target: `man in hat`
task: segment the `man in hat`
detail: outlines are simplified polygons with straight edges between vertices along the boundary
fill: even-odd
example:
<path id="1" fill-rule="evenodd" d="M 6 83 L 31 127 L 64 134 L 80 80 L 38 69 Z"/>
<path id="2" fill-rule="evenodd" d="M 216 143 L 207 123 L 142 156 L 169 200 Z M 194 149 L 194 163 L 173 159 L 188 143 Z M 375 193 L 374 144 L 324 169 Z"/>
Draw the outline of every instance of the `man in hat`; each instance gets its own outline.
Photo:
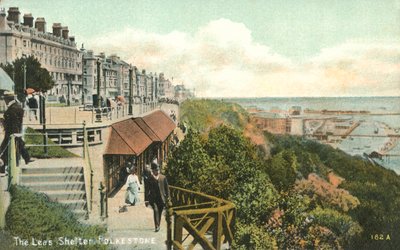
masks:
<path id="1" fill-rule="evenodd" d="M 2 153 L 1 158 L 6 166 L 8 163 L 8 154 L 7 150 L 11 134 L 19 134 L 15 137 L 17 148 L 17 153 L 21 153 L 21 154 L 24 159 L 27 165 L 31 160 L 28 152 L 25 147 L 25 144 L 21 137 L 22 125 L 23 121 L 24 111 L 19 102 L 16 98 L 14 92 L 4 92 L 4 100 L 7 106 L 7 109 L 4 114 L 4 119 L 3 124 L 5 135 L 2 143 L 0 147 L 0 152 Z M 3 166 L 0 172 L 6 171 Z M 17 155 L 17 159 L 19 158 Z"/>
<path id="2" fill-rule="evenodd" d="M 147 206 L 150 204 L 153 210 L 153 215 L 155 227 L 155 232 L 158 232 L 160 229 L 160 225 L 162 212 L 169 200 L 169 188 L 168 184 L 167 179 L 164 175 L 160 173 L 160 168 L 157 162 L 151 162 L 151 174 L 148 179 L 147 184 L 147 188 L 145 191 L 145 205 Z"/>

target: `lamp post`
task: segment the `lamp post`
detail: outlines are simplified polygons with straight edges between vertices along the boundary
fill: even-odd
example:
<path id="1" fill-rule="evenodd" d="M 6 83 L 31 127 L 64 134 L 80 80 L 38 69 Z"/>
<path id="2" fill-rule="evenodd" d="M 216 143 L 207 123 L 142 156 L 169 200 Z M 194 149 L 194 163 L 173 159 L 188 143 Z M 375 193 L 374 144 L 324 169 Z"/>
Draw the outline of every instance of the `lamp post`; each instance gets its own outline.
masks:
<path id="1" fill-rule="evenodd" d="M 101 107 L 100 92 L 100 66 L 101 64 L 100 59 L 97 59 L 97 107 L 99 108 Z"/>
<path id="2" fill-rule="evenodd" d="M 128 114 L 131 115 L 132 115 L 132 90 L 133 92 L 132 85 L 132 70 L 133 72 L 132 66 L 130 66 L 129 71 L 129 101 Z"/>
<path id="3" fill-rule="evenodd" d="M 67 94 L 68 98 L 67 96 L 67 105 L 70 106 L 71 104 L 71 79 L 72 75 L 70 74 L 66 74 L 67 78 L 67 85 L 68 89 Z"/>
<path id="4" fill-rule="evenodd" d="M 85 92 L 84 94 L 85 90 L 86 80 L 85 76 L 86 76 L 85 72 L 84 63 L 84 57 L 82 53 L 82 64 L 81 62 L 82 70 L 82 105 L 86 104 L 85 103 Z"/>
<path id="5" fill-rule="evenodd" d="M 26 90 L 26 56 L 23 56 L 24 61 L 23 64 L 24 78 L 24 90 Z"/>

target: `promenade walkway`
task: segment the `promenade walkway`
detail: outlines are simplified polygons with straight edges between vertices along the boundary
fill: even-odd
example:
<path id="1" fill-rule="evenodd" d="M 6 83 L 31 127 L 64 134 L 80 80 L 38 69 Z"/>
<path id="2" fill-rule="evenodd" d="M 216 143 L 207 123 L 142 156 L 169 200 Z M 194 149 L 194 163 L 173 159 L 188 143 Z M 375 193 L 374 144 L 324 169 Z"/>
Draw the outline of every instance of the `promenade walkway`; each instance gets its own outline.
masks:
<path id="1" fill-rule="evenodd" d="M 160 232 L 154 232 L 153 211 L 151 207 L 145 207 L 144 202 L 144 187 L 142 186 L 139 192 L 140 198 L 140 203 L 134 206 L 127 205 L 127 211 L 119 213 L 119 208 L 125 204 L 124 200 L 125 196 L 126 186 L 123 186 L 113 197 L 109 197 L 108 202 L 108 216 L 107 221 L 109 237 L 114 243 L 118 243 L 111 246 L 111 249 L 138 249 L 165 250 L 166 246 L 165 242 L 167 238 L 167 228 L 165 218 L 165 212 L 162 219 Z"/>
<path id="2" fill-rule="evenodd" d="M 145 207 L 144 202 L 144 187 L 141 187 L 140 196 L 141 202 L 135 206 L 128 206 L 126 212 L 119 213 L 119 207 L 125 205 L 124 201 L 126 188 L 123 188 L 113 196 L 108 198 L 108 218 L 102 221 L 100 215 L 100 195 L 98 190 L 99 184 L 104 179 L 103 168 L 103 154 L 105 143 L 88 148 L 89 150 L 94 174 L 93 179 L 93 198 L 92 211 L 86 224 L 101 224 L 107 226 L 108 232 L 105 238 L 110 239 L 114 244 L 109 245 L 110 249 L 152 249 L 156 250 L 161 249 L 166 249 L 167 229 L 165 215 L 162 220 L 160 232 L 154 232 L 153 213 L 151 207 Z M 88 126 L 101 126 L 105 127 L 119 120 L 126 119 L 133 116 L 126 116 L 111 120 L 105 119 L 99 123 L 91 123 L 91 111 L 80 111 L 75 107 L 53 108 L 52 110 L 52 121 L 48 120 L 47 127 L 53 128 L 62 127 L 81 127 L 80 122 L 87 121 Z M 170 104 L 160 104 L 157 108 L 162 110 L 168 115 L 172 109 L 179 118 L 179 110 L 178 106 Z M 52 159 L 45 160 L 37 159 L 34 163 L 36 165 L 48 166 Z M 140 112 L 134 108 L 133 117 L 142 116 L 147 114 L 153 111 Z M 82 147 L 69 148 L 70 151 L 80 156 L 82 153 Z M 30 122 L 25 119 L 25 125 L 35 128 L 41 128 L 37 122 L 34 126 L 26 124 Z M 177 129 L 179 139 L 183 139 L 183 135 L 181 131 Z M 103 136 L 103 142 L 107 141 L 108 137 L 107 132 Z M 0 128 L 0 140 L 4 134 Z M 77 123 L 77 125 L 71 125 Z"/>

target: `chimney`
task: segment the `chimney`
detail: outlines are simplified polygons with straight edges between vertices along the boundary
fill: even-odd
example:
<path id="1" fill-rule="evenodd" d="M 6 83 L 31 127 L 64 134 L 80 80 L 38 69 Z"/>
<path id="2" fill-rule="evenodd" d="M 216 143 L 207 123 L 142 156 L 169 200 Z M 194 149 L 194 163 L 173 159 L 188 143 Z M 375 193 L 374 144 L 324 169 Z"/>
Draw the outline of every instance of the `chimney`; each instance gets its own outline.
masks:
<path id="1" fill-rule="evenodd" d="M 31 13 L 26 13 L 26 15 L 25 13 L 23 17 L 24 21 L 24 25 L 29 27 L 32 28 L 33 26 L 33 21 L 34 19 Z"/>
<path id="2" fill-rule="evenodd" d="M 36 18 L 35 24 L 35 28 L 40 32 L 41 32 L 45 33 L 46 31 L 46 25 L 45 18 L 41 17 L 37 17 L 39 18 Z"/>
<path id="3" fill-rule="evenodd" d="M 20 12 L 18 7 L 10 7 L 8 11 L 8 16 L 7 20 L 12 21 L 16 24 L 19 24 Z"/>
<path id="4" fill-rule="evenodd" d="M 5 31 L 8 27 L 6 17 L 6 13 L 4 8 L 0 8 L 0 31 Z"/>
<path id="5" fill-rule="evenodd" d="M 62 26 L 62 37 L 67 40 L 68 40 L 69 34 L 68 26 L 64 26 L 63 28 Z"/>
<path id="6" fill-rule="evenodd" d="M 61 23 L 53 23 L 53 27 L 52 25 L 53 31 L 53 35 L 57 37 L 61 37 L 61 32 L 62 28 Z"/>
<path id="7" fill-rule="evenodd" d="M 71 42 L 75 42 L 75 36 L 70 36 L 69 39 Z"/>

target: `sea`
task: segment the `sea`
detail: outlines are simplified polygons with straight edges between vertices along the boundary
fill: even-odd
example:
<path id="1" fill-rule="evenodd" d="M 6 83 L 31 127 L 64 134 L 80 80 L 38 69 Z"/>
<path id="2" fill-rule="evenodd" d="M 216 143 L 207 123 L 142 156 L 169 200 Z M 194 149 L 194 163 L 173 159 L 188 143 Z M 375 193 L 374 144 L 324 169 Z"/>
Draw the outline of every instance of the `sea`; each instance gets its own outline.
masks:
<path id="1" fill-rule="evenodd" d="M 398 174 L 400 174 L 400 138 L 394 141 L 390 141 L 390 137 L 373 137 L 376 127 L 388 126 L 398 133 L 400 129 L 400 96 L 394 96 L 392 97 L 287 97 L 241 98 L 223 98 L 224 101 L 234 102 L 249 110 L 249 108 L 267 111 L 276 110 L 288 110 L 295 106 L 301 107 L 302 111 L 307 110 L 331 110 L 354 111 L 369 111 L 371 115 L 352 114 L 340 115 L 335 116 L 362 122 L 360 126 L 356 129 L 344 140 L 337 147 L 351 155 L 365 155 L 383 148 L 386 143 L 391 142 L 396 145 L 389 151 L 390 156 L 384 156 L 381 160 L 375 159 L 376 163 L 386 168 L 394 170 Z M 357 134 L 370 134 L 372 137 L 351 137 L 352 133 Z"/>

